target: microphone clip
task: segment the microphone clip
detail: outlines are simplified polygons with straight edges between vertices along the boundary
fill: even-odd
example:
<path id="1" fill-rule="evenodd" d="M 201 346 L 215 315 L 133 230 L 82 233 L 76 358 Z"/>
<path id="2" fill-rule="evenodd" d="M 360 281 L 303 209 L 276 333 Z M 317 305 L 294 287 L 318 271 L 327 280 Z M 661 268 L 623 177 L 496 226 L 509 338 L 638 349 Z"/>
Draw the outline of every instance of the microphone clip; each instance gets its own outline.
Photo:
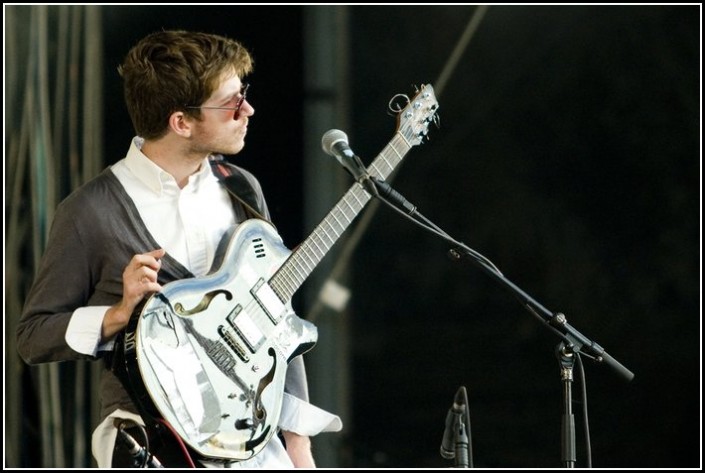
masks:
<path id="1" fill-rule="evenodd" d="M 355 181 L 359 183 L 372 197 L 379 197 L 379 191 L 377 187 L 375 178 L 369 174 L 361 160 L 357 155 L 353 155 L 350 159 L 351 165 L 345 167 L 353 177 Z"/>

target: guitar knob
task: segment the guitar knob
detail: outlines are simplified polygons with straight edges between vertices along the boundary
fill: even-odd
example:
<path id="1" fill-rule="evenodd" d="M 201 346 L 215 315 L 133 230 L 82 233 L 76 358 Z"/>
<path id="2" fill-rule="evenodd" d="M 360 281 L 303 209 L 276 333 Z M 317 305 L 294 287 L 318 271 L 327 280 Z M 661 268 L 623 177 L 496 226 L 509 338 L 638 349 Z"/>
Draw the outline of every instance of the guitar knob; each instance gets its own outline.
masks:
<path id="1" fill-rule="evenodd" d="M 251 419 L 238 419 L 234 424 L 236 429 L 241 430 L 251 430 L 253 427 L 253 423 Z"/>

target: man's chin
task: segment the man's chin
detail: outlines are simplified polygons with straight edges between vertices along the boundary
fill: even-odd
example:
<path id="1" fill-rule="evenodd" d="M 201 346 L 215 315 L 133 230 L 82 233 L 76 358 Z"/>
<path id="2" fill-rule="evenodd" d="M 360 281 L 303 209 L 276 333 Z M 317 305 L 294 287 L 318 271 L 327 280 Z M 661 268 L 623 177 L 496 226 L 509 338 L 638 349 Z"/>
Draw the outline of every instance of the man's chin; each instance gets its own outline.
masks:
<path id="1" fill-rule="evenodd" d="M 218 149 L 217 149 L 212 153 L 214 154 L 231 155 L 235 155 L 242 151 L 244 147 L 244 143 L 240 143 L 239 145 L 229 146 Z"/>

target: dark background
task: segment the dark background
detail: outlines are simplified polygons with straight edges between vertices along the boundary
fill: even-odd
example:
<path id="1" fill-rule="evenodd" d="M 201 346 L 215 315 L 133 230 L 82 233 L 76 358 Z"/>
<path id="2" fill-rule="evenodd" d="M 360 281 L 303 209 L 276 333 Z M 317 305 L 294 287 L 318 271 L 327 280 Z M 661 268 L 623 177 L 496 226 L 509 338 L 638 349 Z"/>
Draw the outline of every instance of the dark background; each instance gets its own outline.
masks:
<path id="1" fill-rule="evenodd" d="M 616 468 L 692 468 L 700 465 L 700 222 L 700 6 L 640 6 L 491 6 L 439 98 L 441 127 L 430 127 L 430 141 L 412 149 L 392 182 L 428 219 L 494 262 L 507 278 L 551 311 L 566 313 L 569 323 L 637 375 L 629 384 L 608 368 L 584 357 L 593 466 Z M 448 244 L 381 207 L 356 251 L 351 266 L 353 298 L 350 309 L 351 416 L 339 436 L 347 467 L 452 467 L 438 454 L 446 414 L 460 385 L 468 389 L 475 466 L 493 468 L 560 467 L 562 388 L 554 349 L 560 341 L 520 305 L 511 293 L 471 263 L 447 258 Z M 255 55 L 250 99 L 256 110 L 245 151 L 234 160 L 255 173 L 263 184 L 273 216 L 286 243 L 293 248 L 313 229 L 303 227 L 303 107 L 307 98 L 303 70 L 303 6 L 105 6 L 104 11 L 106 155 L 107 165 L 123 157 L 133 133 L 124 108 L 116 67 L 136 40 L 157 29 L 182 28 L 225 34 L 243 42 Z M 395 133 L 395 119 L 387 114 L 387 103 L 396 93 L 413 94 L 413 86 L 436 81 L 476 7 L 470 6 L 349 6 L 351 110 L 350 144 L 369 164 Z M 586 466 L 582 418 L 577 418 L 578 466 Z M 576 414 L 582 409 L 575 382 Z M 330 382 L 311 373 L 311 383 Z"/>

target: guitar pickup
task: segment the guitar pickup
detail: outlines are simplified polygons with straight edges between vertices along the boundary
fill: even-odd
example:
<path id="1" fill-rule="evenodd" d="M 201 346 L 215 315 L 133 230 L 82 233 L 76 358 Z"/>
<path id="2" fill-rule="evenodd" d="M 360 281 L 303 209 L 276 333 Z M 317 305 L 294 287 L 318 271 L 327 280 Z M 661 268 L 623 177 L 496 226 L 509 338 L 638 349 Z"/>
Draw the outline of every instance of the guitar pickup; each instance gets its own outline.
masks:
<path id="1" fill-rule="evenodd" d="M 278 324 L 279 322 L 287 312 L 287 310 L 284 304 L 279 298 L 270 285 L 266 283 L 264 279 L 260 278 L 251 291 L 253 296 L 267 314 L 274 324 Z"/>
<path id="2" fill-rule="evenodd" d="M 242 308 L 242 307 L 239 303 L 228 315 L 226 319 L 245 343 L 252 353 L 256 353 L 265 341 L 265 336 L 246 312 Z"/>
<path id="3" fill-rule="evenodd" d="M 222 325 L 218 326 L 218 332 L 221 337 L 225 342 L 236 354 L 243 362 L 249 362 L 249 357 L 246 352 L 244 348 L 240 345 L 233 335 L 227 328 Z"/>

